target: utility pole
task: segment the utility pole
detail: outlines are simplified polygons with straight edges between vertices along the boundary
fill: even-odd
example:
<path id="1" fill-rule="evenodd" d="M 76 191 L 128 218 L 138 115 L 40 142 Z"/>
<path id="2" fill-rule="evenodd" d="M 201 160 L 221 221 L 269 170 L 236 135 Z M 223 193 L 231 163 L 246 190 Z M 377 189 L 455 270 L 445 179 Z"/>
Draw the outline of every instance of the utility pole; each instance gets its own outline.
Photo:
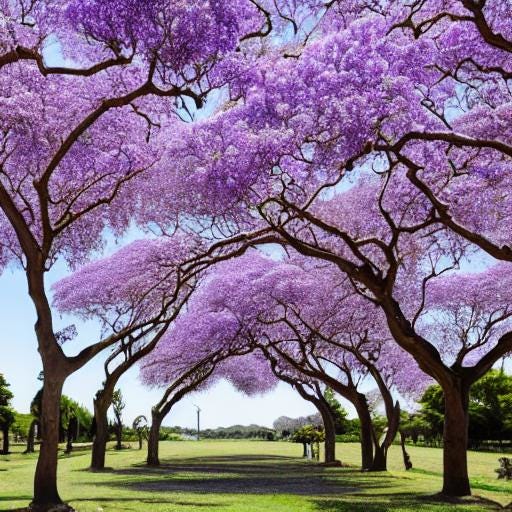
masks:
<path id="1" fill-rule="evenodd" d="M 197 439 L 199 442 L 200 438 L 200 414 L 201 410 L 198 405 L 193 404 L 195 408 L 196 406 L 197 412 Z"/>

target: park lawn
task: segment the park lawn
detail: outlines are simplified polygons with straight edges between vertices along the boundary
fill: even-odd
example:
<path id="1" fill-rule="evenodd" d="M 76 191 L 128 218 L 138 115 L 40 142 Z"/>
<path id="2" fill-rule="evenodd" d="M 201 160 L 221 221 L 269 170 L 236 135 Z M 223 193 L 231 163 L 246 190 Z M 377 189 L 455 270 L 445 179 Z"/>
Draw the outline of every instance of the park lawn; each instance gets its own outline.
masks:
<path id="1" fill-rule="evenodd" d="M 415 470 L 407 472 L 402 470 L 399 446 L 391 449 L 388 473 L 371 474 L 358 472 L 356 467 L 324 468 L 300 458 L 301 446 L 290 443 L 254 441 L 161 442 L 161 459 L 164 465 L 161 469 L 144 468 L 144 453 L 135 449 L 107 452 L 108 471 L 93 473 L 87 470 L 90 455 L 88 451 L 78 451 L 70 456 L 62 455 L 59 465 L 61 495 L 80 512 L 112 512 L 116 511 L 151 512 L 264 512 L 383 512 L 390 510 L 401 512 L 423 511 L 427 512 L 479 512 L 497 510 L 512 500 L 512 482 L 497 481 L 494 470 L 498 466 L 496 454 L 471 452 L 469 456 L 472 483 L 475 494 L 496 503 L 475 499 L 462 500 L 459 504 L 441 503 L 432 495 L 441 488 L 441 453 L 439 449 L 409 447 Z M 0 456 L 0 512 L 26 506 L 30 498 L 36 455 L 21 455 L 20 450 L 9 456 Z M 337 444 L 338 457 L 346 464 L 357 466 L 359 459 L 359 444 Z"/>

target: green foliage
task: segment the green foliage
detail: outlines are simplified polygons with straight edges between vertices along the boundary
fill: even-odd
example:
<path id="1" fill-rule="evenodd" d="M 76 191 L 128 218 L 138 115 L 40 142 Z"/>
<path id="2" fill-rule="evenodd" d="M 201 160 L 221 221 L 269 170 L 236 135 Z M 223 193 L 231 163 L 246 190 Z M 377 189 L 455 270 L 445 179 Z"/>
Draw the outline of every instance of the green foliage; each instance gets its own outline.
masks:
<path id="1" fill-rule="evenodd" d="M 469 415 L 469 437 L 470 447 L 479 447 L 483 441 L 490 440 L 501 442 L 512 437 L 512 377 L 499 370 L 491 370 L 473 385 L 470 391 L 470 397 L 468 409 Z M 420 401 L 421 409 L 419 416 L 415 417 L 416 430 L 421 430 L 426 440 L 441 439 L 443 429 L 444 405 L 443 393 L 439 385 L 431 385 L 425 392 Z"/>
<path id="2" fill-rule="evenodd" d="M 72 399 L 65 395 L 62 395 L 60 402 L 60 421 L 61 427 L 65 429 L 68 428 L 70 422 L 75 415 L 75 405 L 78 405 Z"/>
<path id="3" fill-rule="evenodd" d="M 305 425 L 299 429 L 292 435 L 291 440 L 297 443 L 319 443 L 325 441 L 325 434 L 323 430 L 318 429 L 312 425 Z"/>
<path id="4" fill-rule="evenodd" d="M 90 432 L 91 434 L 93 422 L 93 414 L 85 407 L 75 402 L 75 413 L 80 425 L 80 431 L 83 436 L 91 437 Z"/>
<path id="5" fill-rule="evenodd" d="M 5 432 L 10 429 L 15 420 L 15 412 L 10 405 L 13 395 L 9 388 L 10 386 L 3 375 L 4 374 L 0 374 L 0 430 Z"/>
<path id="6" fill-rule="evenodd" d="M 77 438 L 82 441 L 87 441 L 91 439 L 91 434 L 93 419 L 93 414 L 85 407 L 69 397 L 65 395 L 62 395 L 60 408 L 61 412 L 61 429 L 68 429 L 70 422 L 75 418 L 78 422 L 78 430 L 81 434 Z"/>
<path id="7" fill-rule="evenodd" d="M 356 443 L 360 442 L 360 438 L 359 434 L 351 433 L 346 434 L 336 435 L 336 442 L 345 443 Z"/>
<path id="8" fill-rule="evenodd" d="M 0 373 L 0 406 L 8 407 L 14 395 L 9 388 L 10 384 L 6 380 L 3 374 Z"/>
<path id="9" fill-rule="evenodd" d="M 383 416 L 378 414 L 373 413 L 375 414 L 372 414 L 372 420 L 373 428 L 378 439 L 379 439 L 383 436 L 388 425 L 387 419 Z"/>
<path id="10" fill-rule="evenodd" d="M 115 416 L 119 423 L 121 423 L 121 421 L 122 413 L 126 405 L 124 401 L 122 393 L 120 389 L 118 389 L 114 391 L 112 398 L 112 406 Z"/>
<path id="11" fill-rule="evenodd" d="M 10 407 L 4 406 L 0 406 L 0 431 L 3 431 L 5 429 L 9 429 L 15 421 L 15 410 Z"/>
<path id="12" fill-rule="evenodd" d="M 426 420 L 424 416 L 420 414 L 411 414 L 404 411 L 401 412 L 400 427 L 400 431 L 402 432 L 416 444 L 421 435 L 424 439 L 426 435 L 431 432 L 431 426 Z"/>
<path id="13" fill-rule="evenodd" d="M 15 420 L 10 430 L 17 436 L 21 438 L 26 439 L 28 435 L 31 423 L 35 418 L 30 414 L 24 414 L 15 412 Z"/>
<path id="14" fill-rule="evenodd" d="M 235 425 L 227 427 L 219 427 L 215 429 L 209 429 L 201 430 L 200 434 L 202 439 L 251 439 L 268 440 L 270 441 L 275 439 L 275 431 L 269 428 L 253 424 L 248 426 L 240 425 Z M 197 433 L 196 429 L 177 427 L 165 427 L 176 433 L 185 436 L 196 437 Z"/>
<path id="15" fill-rule="evenodd" d="M 114 431 L 116 438 L 116 449 L 119 450 L 123 449 L 122 442 L 123 427 L 122 418 L 122 413 L 126 405 L 123 399 L 122 393 L 120 389 L 114 391 L 112 399 L 112 406 L 115 417 L 115 422 Z"/>
<path id="16" fill-rule="evenodd" d="M 354 419 L 347 420 L 347 434 L 351 434 L 359 436 L 360 430 L 361 432 L 361 427 L 359 418 L 352 418 Z"/>
<path id="17" fill-rule="evenodd" d="M 93 419 L 93 414 L 85 407 L 66 395 L 62 395 L 60 403 L 60 437 L 62 442 L 64 435 L 64 431 L 68 428 L 70 420 L 74 417 L 78 422 L 78 429 L 80 433 L 78 440 L 83 441 L 87 441 L 91 440 L 91 434 Z M 30 408 L 30 415 L 32 419 L 40 419 L 42 396 L 42 387 L 36 394 L 33 399 Z"/>
<path id="18" fill-rule="evenodd" d="M 469 435 L 471 440 L 478 441 L 489 439 L 497 440 L 510 439 L 512 436 L 512 428 L 509 427 L 512 422 L 512 376 L 508 375 L 501 371 L 492 370 L 483 377 L 472 386 L 469 410 L 470 414 L 470 418 Z"/>
<path id="19" fill-rule="evenodd" d="M 349 420 L 347 419 L 348 413 L 341 404 L 336 398 L 333 390 L 327 387 L 325 390 L 324 395 L 325 400 L 327 401 L 331 409 L 332 413 L 334 417 L 335 425 L 335 430 L 336 434 L 344 434 L 348 433 L 349 429 Z"/>
<path id="20" fill-rule="evenodd" d="M 183 441 L 183 438 L 181 434 L 175 431 L 175 429 L 171 427 L 163 427 L 160 429 L 159 436 L 159 440 L 162 441 Z"/>

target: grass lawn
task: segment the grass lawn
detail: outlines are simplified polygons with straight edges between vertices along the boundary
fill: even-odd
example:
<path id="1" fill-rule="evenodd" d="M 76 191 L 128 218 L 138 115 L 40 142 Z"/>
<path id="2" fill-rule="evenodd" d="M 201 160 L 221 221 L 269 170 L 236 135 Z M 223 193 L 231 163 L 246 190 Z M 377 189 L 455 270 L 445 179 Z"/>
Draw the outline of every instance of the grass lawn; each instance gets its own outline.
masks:
<path id="1" fill-rule="evenodd" d="M 458 504 L 444 504 L 431 496 L 441 488 L 441 451 L 433 448 L 409 448 L 415 469 L 408 472 L 402 470 L 399 447 L 393 447 L 390 454 L 389 472 L 377 474 L 361 473 L 355 468 L 324 468 L 300 458 L 302 446 L 283 442 L 235 441 L 161 442 L 161 459 L 164 464 L 161 469 L 150 469 L 143 466 L 145 452 L 134 449 L 107 452 L 108 470 L 98 473 L 88 472 L 89 452 L 77 452 L 70 456 L 62 455 L 59 463 L 61 495 L 80 512 L 112 512 L 116 511 L 151 512 L 264 512 L 382 512 L 389 511 L 476 512 L 498 510 L 512 500 L 512 482 L 497 481 L 494 471 L 497 466 L 497 454 L 472 452 L 469 456 L 471 476 L 474 494 L 486 499 L 467 499 Z M 0 512 L 26 506 L 31 497 L 32 478 L 36 455 L 23 455 L 19 452 L 0 458 Z M 357 465 L 359 460 L 359 444 L 337 444 L 338 457 L 346 464 Z"/>

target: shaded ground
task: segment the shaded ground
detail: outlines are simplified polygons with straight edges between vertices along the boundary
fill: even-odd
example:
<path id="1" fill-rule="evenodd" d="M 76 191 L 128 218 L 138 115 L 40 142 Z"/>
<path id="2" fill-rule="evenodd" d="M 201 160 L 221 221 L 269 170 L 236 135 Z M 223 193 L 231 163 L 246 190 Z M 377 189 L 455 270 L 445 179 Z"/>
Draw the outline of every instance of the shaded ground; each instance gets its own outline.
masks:
<path id="1" fill-rule="evenodd" d="M 289 443 L 233 441 L 197 442 L 162 442 L 161 452 L 163 464 L 161 468 L 148 468 L 143 463 L 145 453 L 134 449 L 108 452 L 106 461 L 111 468 L 101 472 L 89 472 L 88 467 L 90 453 L 82 452 L 62 456 L 59 465 L 61 494 L 80 512 L 187 512 L 211 510 L 222 512 L 437 512 L 485 512 L 500 510 L 512 500 L 512 482 L 496 481 L 495 470 L 498 454 L 470 454 L 470 466 L 475 493 L 483 496 L 452 503 L 442 502 L 433 495 L 441 488 L 441 452 L 435 449 L 410 448 L 415 469 L 410 472 L 402 471 L 399 448 L 392 448 L 388 473 L 360 473 L 355 466 L 359 460 L 359 446 L 346 444 L 337 446 L 338 456 L 347 466 L 340 468 L 325 468 L 301 458 L 301 446 Z M 0 511 L 12 510 L 26 505 L 30 500 L 35 457 L 18 454 L 0 458 Z"/>
<path id="2" fill-rule="evenodd" d="M 135 477 L 135 481 L 122 482 L 118 485 L 137 491 L 180 492 L 235 494 L 287 494 L 311 496 L 335 496 L 341 493 L 358 492 L 358 487 L 343 487 L 332 473 L 326 473 L 325 469 L 313 464 L 297 463 L 297 458 L 283 456 L 233 455 L 202 458 L 191 458 L 184 463 L 163 463 L 160 468 L 149 468 L 141 466 L 113 471 L 118 475 L 123 474 Z M 158 478 L 140 478 L 158 474 Z"/>

